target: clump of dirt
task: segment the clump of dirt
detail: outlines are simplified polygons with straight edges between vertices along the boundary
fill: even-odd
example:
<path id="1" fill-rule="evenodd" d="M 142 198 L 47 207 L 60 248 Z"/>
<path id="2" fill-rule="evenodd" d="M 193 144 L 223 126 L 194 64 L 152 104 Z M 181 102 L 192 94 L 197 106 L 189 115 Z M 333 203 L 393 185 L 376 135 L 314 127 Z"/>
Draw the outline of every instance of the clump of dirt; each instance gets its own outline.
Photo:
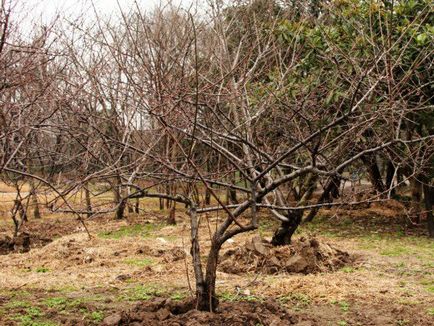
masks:
<path id="1" fill-rule="evenodd" d="M 340 268 L 350 263 L 354 260 L 349 253 L 338 249 L 329 244 L 322 242 L 315 238 L 308 239 L 303 237 L 293 241 L 290 245 L 286 246 L 274 247 L 268 242 L 259 237 L 256 237 L 246 243 L 244 246 L 226 251 L 221 258 L 219 269 L 224 272 L 234 274 L 240 274 L 248 272 L 260 272 L 268 274 L 276 274 L 284 272 L 291 273 L 301 273 L 305 274 L 332 271 Z"/>
<path id="2" fill-rule="evenodd" d="M 245 302 L 223 303 L 219 306 L 218 312 L 214 313 L 195 310 L 193 301 L 189 301 L 177 303 L 169 299 L 156 298 L 150 301 L 141 303 L 136 306 L 132 310 L 114 314 L 107 317 L 103 320 L 103 325 L 107 326 L 134 325 L 170 325 L 174 326 L 187 325 L 191 326 L 208 325 L 231 325 L 235 326 L 248 325 L 268 325 L 279 326 L 295 324 L 295 319 L 287 311 L 274 301 L 256 302 Z"/>
<path id="3" fill-rule="evenodd" d="M 22 253 L 28 252 L 32 248 L 45 246 L 45 245 L 53 240 L 40 237 L 36 235 L 30 234 L 26 232 L 23 232 L 12 238 L 6 235 L 0 235 L 0 255 L 4 255 L 15 252 Z"/>
<path id="4" fill-rule="evenodd" d="M 162 258 L 165 263 L 169 263 L 174 262 L 185 259 L 186 255 L 186 252 L 180 247 L 172 247 L 174 248 L 166 249 L 151 249 L 150 252 L 154 257 L 162 257 Z"/>

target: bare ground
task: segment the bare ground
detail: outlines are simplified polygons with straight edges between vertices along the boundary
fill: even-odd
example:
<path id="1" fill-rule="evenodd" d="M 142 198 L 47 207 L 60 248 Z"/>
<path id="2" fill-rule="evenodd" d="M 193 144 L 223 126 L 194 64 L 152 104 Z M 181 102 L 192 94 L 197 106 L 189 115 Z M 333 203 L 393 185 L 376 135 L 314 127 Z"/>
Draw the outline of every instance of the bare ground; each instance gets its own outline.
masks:
<path id="1" fill-rule="evenodd" d="M 1 256 L 0 265 L 0 325 L 94 325 L 120 316 L 123 324 L 212 325 L 277 325 L 281 324 L 310 325 L 430 325 L 434 323 L 434 243 L 423 236 L 417 228 L 407 229 L 401 226 L 391 212 L 393 208 L 384 209 L 384 215 L 378 206 L 360 211 L 324 211 L 319 222 L 304 226 L 298 238 L 312 239 L 358 259 L 329 268 L 300 273 L 283 269 L 271 274 L 265 269 L 258 268 L 233 274 L 219 268 L 217 290 L 222 304 L 220 313 L 214 316 L 193 311 L 183 315 L 163 310 L 175 303 L 189 300 L 194 286 L 189 249 L 189 227 L 185 216 L 179 213 L 177 226 L 167 226 L 160 223 L 162 216 L 156 213 L 129 216 L 127 220 L 117 221 L 104 217 L 86 222 L 93 236 L 90 240 L 75 218 L 68 216 L 47 217 L 40 221 L 32 220 L 26 225 L 26 232 L 54 240 L 41 247 L 36 247 L 25 253 L 11 253 Z M 273 223 L 265 218 L 258 232 L 240 235 L 222 248 L 223 255 L 242 247 L 256 236 L 269 237 Z M 209 232 L 216 220 L 215 216 L 209 218 L 209 226 L 203 218 L 201 226 L 202 249 L 208 249 Z M 156 299 L 171 302 L 149 314 L 149 306 Z M 3 234 L 10 233 L 11 225 L 3 218 L 0 229 Z"/>

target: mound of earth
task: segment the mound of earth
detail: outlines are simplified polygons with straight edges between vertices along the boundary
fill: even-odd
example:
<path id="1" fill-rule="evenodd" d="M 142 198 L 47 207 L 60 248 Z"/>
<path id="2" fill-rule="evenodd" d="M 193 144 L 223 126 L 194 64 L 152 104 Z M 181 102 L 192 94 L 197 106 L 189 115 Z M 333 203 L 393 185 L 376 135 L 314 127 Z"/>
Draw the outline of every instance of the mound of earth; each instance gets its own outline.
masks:
<path id="1" fill-rule="evenodd" d="M 159 298 L 141 303 L 129 311 L 114 314 L 107 317 L 103 320 L 103 325 L 108 326 L 114 326 L 129 325 L 133 326 L 144 325 L 162 325 L 179 326 L 224 325 L 238 326 L 251 325 L 265 325 L 282 326 L 295 324 L 295 320 L 288 312 L 273 301 L 259 302 L 247 302 L 221 303 L 219 307 L 219 311 L 215 313 L 205 312 L 195 310 L 192 301 L 181 303 L 176 303 L 169 299 L 164 299 Z"/>
<path id="2" fill-rule="evenodd" d="M 30 248 L 41 247 L 52 241 L 51 239 L 47 239 L 31 234 L 25 232 L 21 232 L 17 237 L 12 238 L 6 235 L 0 235 L 0 255 L 5 255 L 13 252 L 17 252 L 22 253 L 30 251 Z"/>
<path id="3" fill-rule="evenodd" d="M 268 274 L 275 274 L 283 272 L 292 273 L 302 273 L 306 274 L 336 270 L 353 261 L 352 257 L 346 252 L 340 250 L 327 243 L 321 242 L 315 238 L 307 239 L 303 237 L 292 242 L 291 245 L 286 246 L 274 247 L 268 242 L 259 237 L 255 237 L 250 241 L 246 242 L 245 246 L 226 251 L 221 258 L 219 269 L 224 272 L 234 274 L 239 274 L 247 272 L 260 272 Z"/>

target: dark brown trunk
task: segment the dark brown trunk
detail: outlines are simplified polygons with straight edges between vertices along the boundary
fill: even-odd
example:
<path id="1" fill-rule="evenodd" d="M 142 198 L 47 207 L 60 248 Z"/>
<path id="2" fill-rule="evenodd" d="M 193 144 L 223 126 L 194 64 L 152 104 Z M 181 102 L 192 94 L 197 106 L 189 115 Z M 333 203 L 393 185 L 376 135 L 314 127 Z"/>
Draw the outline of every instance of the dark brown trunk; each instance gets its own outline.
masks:
<path id="1" fill-rule="evenodd" d="M 300 224 L 302 219 L 303 212 L 301 211 L 290 212 L 287 216 L 289 220 L 288 222 L 282 222 L 280 227 L 276 230 L 273 236 L 271 241 L 272 245 L 277 246 L 289 245 L 291 243 L 292 237 L 296 230 Z"/>
<path id="2" fill-rule="evenodd" d="M 173 205 L 173 206 L 170 211 L 169 214 L 168 219 L 167 217 L 166 223 L 169 225 L 176 225 L 175 213 L 176 211 L 176 205 Z"/>
<path id="3" fill-rule="evenodd" d="M 412 178 L 411 181 L 411 211 L 410 217 L 413 219 L 412 222 L 419 223 L 420 223 L 420 204 L 422 196 L 422 185 L 419 180 L 415 179 L 417 178 Z"/>
<path id="4" fill-rule="evenodd" d="M 139 214 L 140 210 L 140 203 L 139 198 L 136 198 L 135 203 L 135 208 L 134 206 L 135 213 Z"/>
<path id="5" fill-rule="evenodd" d="M 209 189 L 207 188 L 206 187 L 205 194 L 205 205 L 210 205 L 211 201 L 211 193 Z"/>
<path id="6" fill-rule="evenodd" d="M 383 183 L 380 171 L 376 160 L 376 156 L 367 154 L 362 156 L 361 159 L 367 169 L 368 173 L 368 176 L 371 183 L 375 190 L 379 193 L 384 193 L 385 191 L 385 187 Z"/>
<path id="7" fill-rule="evenodd" d="M 119 220 L 124 218 L 125 209 L 127 202 L 127 200 L 121 200 L 121 201 L 118 206 L 115 213 L 115 219 Z"/>
<path id="8" fill-rule="evenodd" d="M 221 246 L 217 243 L 213 241 L 210 251 L 208 255 L 206 270 L 206 275 L 205 280 L 203 283 L 202 290 L 197 299 L 197 309 L 202 311 L 206 311 L 215 312 L 218 307 L 219 301 L 216 295 L 215 287 L 216 281 L 216 273 L 218 261 L 219 251 Z"/>
<path id="9" fill-rule="evenodd" d="M 429 185 L 430 184 L 424 184 L 423 186 L 424 198 L 425 207 L 427 214 L 427 224 L 429 236 L 434 239 L 434 217 L 433 213 L 434 191 L 434 187 Z"/>
<path id="10" fill-rule="evenodd" d="M 390 193 L 392 196 L 395 195 L 395 189 L 391 187 L 393 187 L 393 179 L 395 175 L 395 168 L 392 162 L 390 160 L 387 165 L 386 172 L 386 183 L 385 185 L 386 189 L 391 189 L 391 191 Z"/>
<path id="11" fill-rule="evenodd" d="M 317 204 L 321 204 L 329 202 L 332 202 L 334 198 L 338 198 L 339 196 L 339 189 L 341 181 L 339 178 L 331 178 L 326 185 L 323 192 L 317 202 Z M 304 222 L 310 222 L 314 219 L 318 212 L 320 208 L 321 207 L 318 207 L 311 209 L 308 215 L 305 219 Z"/>
<path id="12" fill-rule="evenodd" d="M 87 214 L 88 219 L 89 218 L 91 217 L 93 213 L 92 208 L 91 198 L 89 188 L 89 184 L 86 184 L 85 188 L 84 186 L 85 198 Z"/>
<path id="13" fill-rule="evenodd" d="M 41 218 L 41 214 L 40 214 L 38 198 L 36 192 L 36 187 L 35 187 L 33 179 L 30 179 L 29 183 L 30 185 L 30 193 L 33 209 L 33 215 L 35 219 L 39 219 Z"/>

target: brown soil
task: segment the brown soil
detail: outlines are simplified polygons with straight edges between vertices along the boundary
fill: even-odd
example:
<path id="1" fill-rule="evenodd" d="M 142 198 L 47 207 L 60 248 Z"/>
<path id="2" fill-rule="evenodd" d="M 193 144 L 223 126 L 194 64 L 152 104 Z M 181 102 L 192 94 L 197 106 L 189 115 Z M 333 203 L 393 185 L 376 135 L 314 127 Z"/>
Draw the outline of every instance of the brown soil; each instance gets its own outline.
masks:
<path id="1" fill-rule="evenodd" d="M 162 299 L 158 298 L 151 301 L 141 303 L 129 311 L 114 314 L 109 316 L 104 319 L 103 324 L 107 326 L 124 325 L 169 325 L 176 326 L 186 325 L 190 326 L 211 325 L 230 325 L 234 326 L 255 325 L 269 325 L 278 326 L 291 325 L 295 323 L 295 319 L 291 316 L 287 310 L 283 308 L 275 301 L 266 301 L 262 303 L 256 302 L 245 302 L 225 303 L 221 304 L 217 313 L 203 312 L 194 309 L 192 301 L 187 301 L 180 303 L 176 303 L 168 299 Z"/>
<path id="2" fill-rule="evenodd" d="M 350 263 L 355 259 L 346 252 L 340 250 L 325 242 L 321 242 L 316 238 L 312 238 L 308 239 L 303 237 L 294 241 L 288 246 L 274 247 L 268 242 L 258 237 L 254 237 L 251 241 L 246 242 L 244 246 L 226 251 L 222 256 L 220 266 L 220 270 L 227 273 L 236 274 L 240 274 L 248 272 L 261 272 L 267 274 L 276 274 L 284 272 L 291 273 L 301 273 L 305 274 L 330 271 L 336 270 Z"/>
<path id="3" fill-rule="evenodd" d="M 20 253 L 28 252 L 31 248 L 40 247 L 44 246 L 53 240 L 24 232 L 22 232 L 17 237 L 13 238 L 6 235 L 0 235 L 0 255 L 4 255 L 15 252 Z"/>

